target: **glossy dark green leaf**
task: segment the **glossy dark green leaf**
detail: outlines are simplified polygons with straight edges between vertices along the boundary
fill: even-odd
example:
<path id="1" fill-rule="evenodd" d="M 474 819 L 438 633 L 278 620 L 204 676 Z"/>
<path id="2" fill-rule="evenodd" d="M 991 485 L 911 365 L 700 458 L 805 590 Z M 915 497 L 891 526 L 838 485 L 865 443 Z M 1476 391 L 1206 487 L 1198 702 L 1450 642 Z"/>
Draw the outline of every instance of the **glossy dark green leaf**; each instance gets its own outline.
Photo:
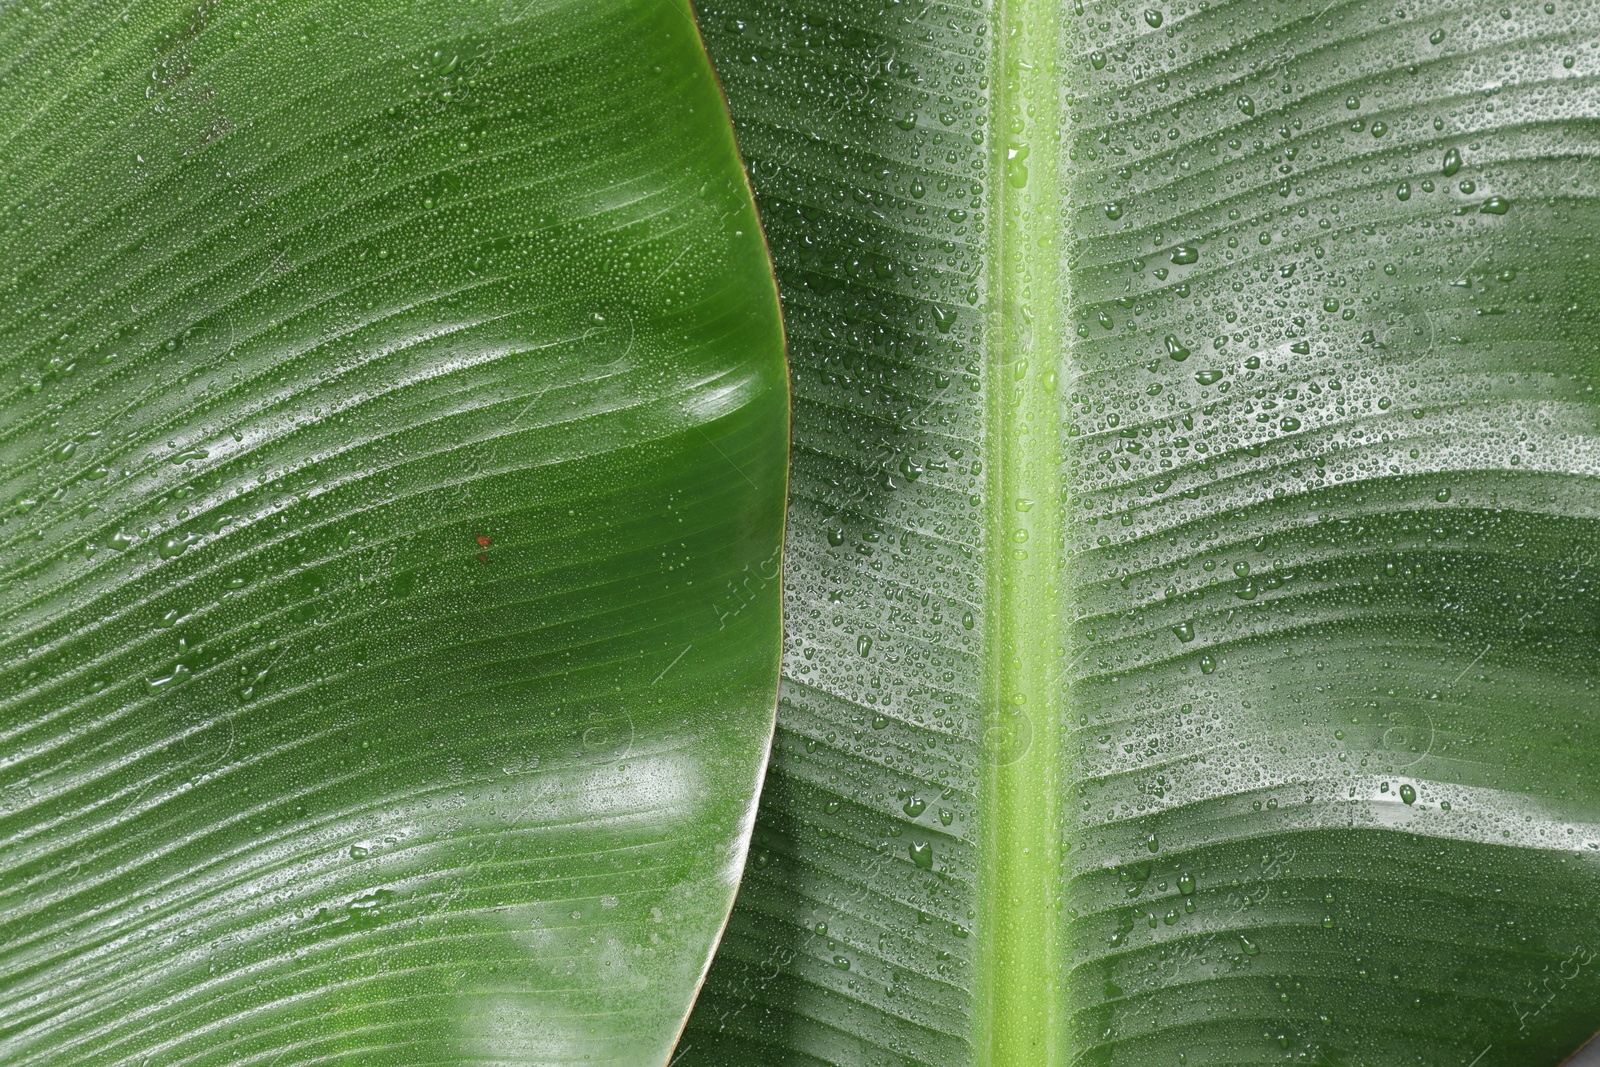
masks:
<path id="1" fill-rule="evenodd" d="M 776 698 L 787 399 L 776 296 L 725 110 L 691 21 L 668 0 L 573 3 L 101 3 L 0 3 L 0 914 L 0 1062 L 23 1064 L 662 1064 L 725 919 L 744 853 Z"/>
<path id="2" fill-rule="evenodd" d="M 1600 1027 L 1600 586 L 1600 355 L 1595 255 L 1600 8 L 1592 3 L 1190 2 L 711 0 L 701 18 L 751 171 L 783 291 L 796 390 L 785 675 L 776 749 L 740 902 L 683 1042 L 681 1064 L 1318 1065 L 1554 1066 Z"/>

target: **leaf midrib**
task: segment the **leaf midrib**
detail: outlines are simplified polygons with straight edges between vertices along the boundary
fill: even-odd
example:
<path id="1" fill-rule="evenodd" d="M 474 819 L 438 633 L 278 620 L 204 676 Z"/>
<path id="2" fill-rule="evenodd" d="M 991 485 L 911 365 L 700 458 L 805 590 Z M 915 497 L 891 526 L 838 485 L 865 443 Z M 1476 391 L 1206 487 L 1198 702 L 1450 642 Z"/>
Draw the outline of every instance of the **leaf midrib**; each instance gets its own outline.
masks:
<path id="1" fill-rule="evenodd" d="M 983 416 L 989 457 L 986 572 L 987 625 L 983 771 L 980 812 L 985 857 L 979 887 L 977 1062 L 988 1067 L 1047 1067 L 1065 1062 L 1061 977 L 1065 974 L 1062 935 L 1056 901 L 1062 867 L 1059 803 L 1064 773 L 1061 733 L 1065 635 L 1061 617 L 1062 563 L 1061 421 L 1054 389 L 1065 338 L 1058 325 L 1063 307 L 1058 238 L 1062 217 L 1056 146 L 1060 10 L 1056 0 L 1002 0 L 991 17 L 993 86 L 989 111 L 989 247 L 986 266 L 988 402 Z"/>

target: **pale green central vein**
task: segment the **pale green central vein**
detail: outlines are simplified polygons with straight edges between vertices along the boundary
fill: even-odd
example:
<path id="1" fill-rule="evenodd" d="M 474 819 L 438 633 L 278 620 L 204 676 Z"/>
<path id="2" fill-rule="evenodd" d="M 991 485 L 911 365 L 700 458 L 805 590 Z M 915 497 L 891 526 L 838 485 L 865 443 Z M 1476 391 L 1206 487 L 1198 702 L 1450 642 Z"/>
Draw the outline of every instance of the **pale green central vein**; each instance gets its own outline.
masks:
<path id="1" fill-rule="evenodd" d="M 1060 731 L 1061 622 L 1059 615 L 1061 536 L 1059 421 L 1055 394 L 1058 354 L 1062 351 L 1057 118 L 1059 0 L 999 0 L 994 16 L 996 82 L 989 116 L 994 160 L 988 287 L 989 386 L 986 449 L 991 459 L 987 560 L 989 701 L 982 803 L 985 851 L 980 902 L 978 1062 L 986 1067 L 1052 1067 L 1066 1062 L 1062 988 L 1060 797 L 1063 783 Z"/>

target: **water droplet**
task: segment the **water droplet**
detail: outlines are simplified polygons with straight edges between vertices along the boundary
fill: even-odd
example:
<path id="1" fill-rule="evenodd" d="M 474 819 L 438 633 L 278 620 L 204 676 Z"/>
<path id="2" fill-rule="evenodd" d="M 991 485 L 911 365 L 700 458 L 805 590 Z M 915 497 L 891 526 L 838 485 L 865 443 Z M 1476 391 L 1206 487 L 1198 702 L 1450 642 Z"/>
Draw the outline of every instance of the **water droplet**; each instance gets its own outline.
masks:
<path id="1" fill-rule="evenodd" d="M 1219 381 L 1224 377 L 1224 372 L 1217 370 L 1205 370 L 1196 372 L 1195 379 L 1201 386 L 1208 386 L 1214 384 Z"/>
<path id="2" fill-rule="evenodd" d="M 1455 175 L 1462 167 L 1462 158 L 1458 148 L 1451 148 L 1444 154 L 1442 169 L 1443 174 L 1448 177 Z"/>
<path id="3" fill-rule="evenodd" d="M 1398 187 L 1396 195 L 1399 200 L 1404 201 L 1409 200 L 1411 193 L 1411 188 L 1408 182 L 1401 182 Z"/>
<path id="4" fill-rule="evenodd" d="M 1509 200 L 1501 196 L 1491 196 L 1480 206 L 1480 213 L 1503 215 L 1507 213 L 1511 205 Z"/>
<path id="5" fill-rule="evenodd" d="M 1246 95 L 1240 95 L 1237 99 L 1236 103 L 1240 112 L 1247 116 L 1253 116 L 1255 113 L 1255 106 L 1252 98 Z"/>
<path id="6" fill-rule="evenodd" d="M 1435 495 L 1435 499 L 1440 502 L 1448 502 L 1451 497 L 1451 490 L 1447 487 L 1437 491 Z"/>
<path id="7" fill-rule="evenodd" d="M 834 955 L 834 965 L 841 970 L 849 970 L 851 966 L 850 961 L 845 957 L 841 955 Z"/>
<path id="8" fill-rule="evenodd" d="M 868 635 L 863 634 L 858 637 L 857 646 L 858 654 L 863 657 L 869 657 L 873 646 L 873 639 Z"/>
<path id="9" fill-rule="evenodd" d="M 192 677 L 192 673 L 186 665 L 180 662 L 175 664 L 170 674 L 156 679 L 146 679 L 147 690 L 151 695 L 175 688 Z"/>
<path id="10" fill-rule="evenodd" d="M 1199 250 L 1192 246 L 1181 245 L 1174 248 L 1171 257 L 1171 262 L 1176 265 L 1188 265 L 1197 262 L 1199 255 Z"/>
<path id="11" fill-rule="evenodd" d="M 391 902 L 395 895 L 393 891 L 386 889 L 378 889 L 367 893 L 351 901 L 347 909 L 352 915 L 361 916 L 373 916 L 385 905 Z"/>
<path id="12" fill-rule="evenodd" d="M 1164 339 L 1166 350 L 1172 360 L 1176 362 L 1181 362 L 1188 358 L 1191 350 L 1181 344 L 1175 336 L 1167 335 Z"/>
<path id="13" fill-rule="evenodd" d="M 1294 432 L 1301 428 L 1301 421 L 1292 416 L 1285 416 L 1280 423 L 1281 429 L 1285 432 Z"/>
<path id="14" fill-rule="evenodd" d="M 362 859 L 367 857 L 370 853 L 370 847 L 365 844 L 358 843 L 350 845 L 349 854 L 353 859 Z"/>
<path id="15" fill-rule="evenodd" d="M 164 538 L 158 550 L 158 554 L 161 559 L 170 559 L 179 555 L 197 539 L 196 535 L 192 534 L 179 535 L 175 534 Z"/>
<path id="16" fill-rule="evenodd" d="M 1144 21 L 1152 28 L 1158 28 L 1162 25 L 1164 20 L 1162 14 L 1159 10 L 1152 8 L 1147 8 L 1143 13 Z"/>
<path id="17" fill-rule="evenodd" d="M 1399 791 L 1400 797 L 1405 804 L 1410 805 L 1414 803 L 1416 799 L 1416 790 L 1411 784 L 1401 784 Z"/>
<path id="18" fill-rule="evenodd" d="M 914 842 L 909 847 L 910 857 L 918 867 L 931 870 L 933 865 L 933 849 L 931 843 L 925 842 Z"/>
<path id="19" fill-rule="evenodd" d="M 1239 937 L 1241 948 L 1245 955 L 1253 957 L 1260 955 L 1260 947 L 1241 933 Z"/>
<path id="20" fill-rule="evenodd" d="M 1030 149 L 1025 143 L 1008 146 L 1005 164 L 1005 172 L 1007 184 L 1014 188 L 1019 189 L 1025 188 L 1028 182 L 1029 174 L 1025 161 L 1028 157 Z"/>
<path id="21" fill-rule="evenodd" d="M 902 809 L 908 817 L 915 818 L 921 814 L 926 808 L 926 803 L 920 796 L 913 796 L 905 802 Z"/>
<path id="22" fill-rule="evenodd" d="M 1195 881 L 1192 875 L 1188 873 L 1183 873 L 1178 880 L 1178 887 L 1182 895 L 1189 896 L 1195 891 Z"/>
<path id="23" fill-rule="evenodd" d="M 1216 661 L 1212 655 L 1207 654 L 1202 656 L 1200 663 L 1202 674 L 1210 675 L 1216 670 Z"/>
<path id="24" fill-rule="evenodd" d="M 1195 637 L 1195 632 L 1192 621 L 1185 621 L 1171 627 L 1172 631 L 1182 643 L 1192 642 Z"/>

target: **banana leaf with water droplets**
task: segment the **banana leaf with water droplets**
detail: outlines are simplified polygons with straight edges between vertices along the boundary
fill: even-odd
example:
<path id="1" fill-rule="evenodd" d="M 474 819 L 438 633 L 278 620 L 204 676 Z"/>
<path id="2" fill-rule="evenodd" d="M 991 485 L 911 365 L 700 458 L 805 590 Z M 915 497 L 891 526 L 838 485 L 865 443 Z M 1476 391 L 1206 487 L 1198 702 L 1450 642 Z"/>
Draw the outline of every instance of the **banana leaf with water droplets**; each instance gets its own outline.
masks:
<path id="1" fill-rule="evenodd" d="M 663 1064 L 731 906 L 776 703 L 788 401 L 776 294 L 725 110 L 692 22 L 669 0 L 231 3 L 0 2 L 0 837 L 0 1059 L 7 1064 Z"/>
<path id="2" fill-rule="evenodd" d="M 778 734 L 740 901 L 679 1049 L 679 1065 L 1427 1064 L 1439 1067 L 1557 1065 L 1600 1027 L 1600 428 L 1596 189 L 1600 136 L 1600 6 L 1590 3 L 1187 2 L 708 0 L 699 12 L 755 186 L 784 298 L 795 394 L 785 669 Z"/>

